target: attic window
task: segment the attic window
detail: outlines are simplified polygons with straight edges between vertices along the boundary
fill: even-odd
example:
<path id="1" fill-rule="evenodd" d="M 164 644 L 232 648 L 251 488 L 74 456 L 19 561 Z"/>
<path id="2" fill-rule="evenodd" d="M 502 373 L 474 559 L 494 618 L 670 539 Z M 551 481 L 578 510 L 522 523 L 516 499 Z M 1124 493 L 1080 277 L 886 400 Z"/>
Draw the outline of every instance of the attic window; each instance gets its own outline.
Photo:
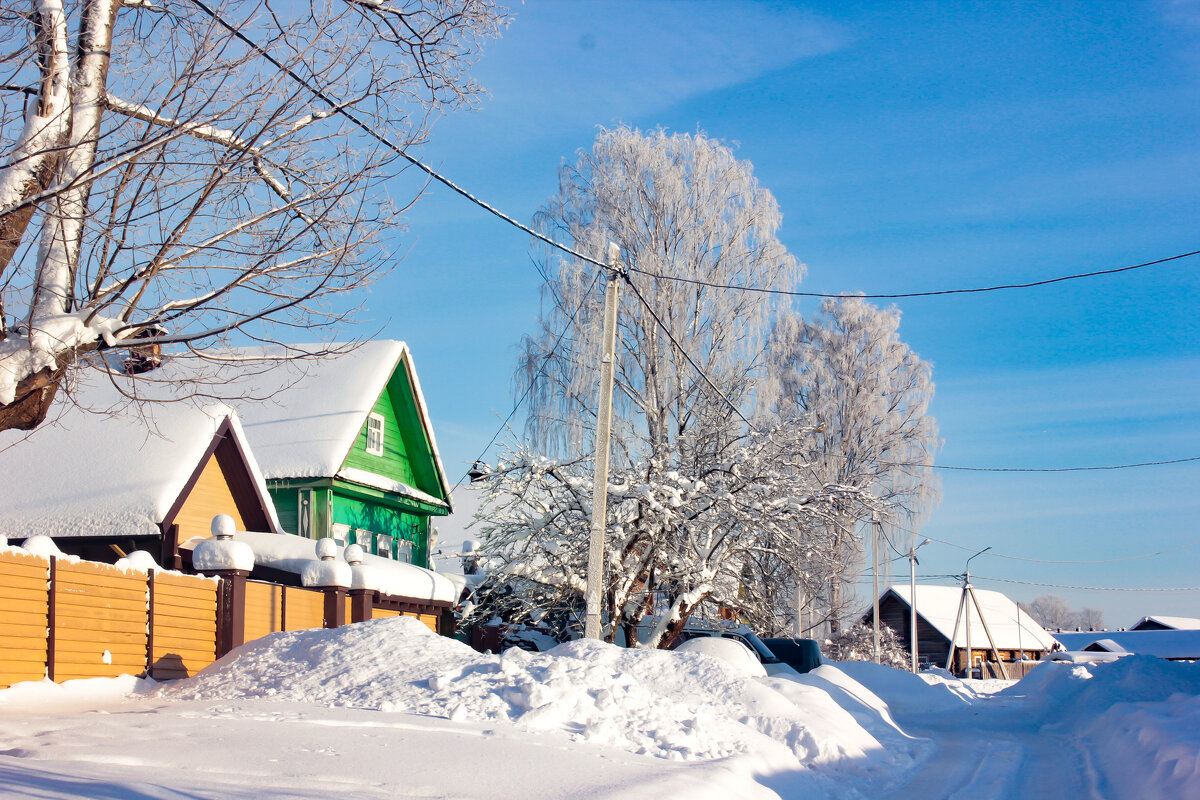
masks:
<path id="1" fill-rule="evenodd" d="M 370 413 L 367 420 L 366 431 L 367 438 L 366 443 L 366 453 L 381 456 L 384 454 L 384 419 L 380 414 Z"/>

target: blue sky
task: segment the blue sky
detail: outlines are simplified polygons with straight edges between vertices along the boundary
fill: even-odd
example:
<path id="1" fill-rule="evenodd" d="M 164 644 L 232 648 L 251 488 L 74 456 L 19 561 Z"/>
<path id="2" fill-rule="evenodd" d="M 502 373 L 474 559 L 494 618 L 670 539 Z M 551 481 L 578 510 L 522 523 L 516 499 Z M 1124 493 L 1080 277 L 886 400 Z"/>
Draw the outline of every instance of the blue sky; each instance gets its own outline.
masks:
<path id="1" fill-rule="evenodd" d="M 1200 4 L 1194 2 L 953 4 L 689 2 L 531 2 L 515 7 L 513 24 L 482 56 L 474 74 L 490 93 L 477 110 L 440 119 L 423 159 L 524 222 L 554 191 L 558 165 L 592 143 L 598 124 L 704 132 L 733 144 L 783 208 L 782 242 L 807 266 L 806 291 L 877 293 L 1008 283 L 1135 263 L 1200 248 Z M 1137 272 L 1026 291 L 900 301 L 903 339 L 934 365 L 943 464 L 1018 467 L 1117 463 L 1200 456 L 1200 257 Z M 396 271 L 365 295 L 364 328 L 410 342 L 449 472 L 457 479 L 512 407 L 511 378 L 518 339 L 534 329 L 540 291 L 526 236 L 436 186 L 393 231 Z M 982 576 L 1083 587 L 1200 586 L 1200 463 L 1135 470 L 1044 475 L 944 472 L 942 501 L 924 530 L 930 536 L 1015 557 L 1097 561 L 1180 547 L 1165 556 L 1106 564 L 1043 564 L 983 556 L 971 565 Z M 1099 592 L 980 582 L 1024 600 L 1049 592 L 1105 611 L 1109 625 L 1128 625 L 1146 613 L 1200 616 L 1200 593 Z M 959 572 L 968 552 L 935 542 L 922 550 L 922 573 Z"/>

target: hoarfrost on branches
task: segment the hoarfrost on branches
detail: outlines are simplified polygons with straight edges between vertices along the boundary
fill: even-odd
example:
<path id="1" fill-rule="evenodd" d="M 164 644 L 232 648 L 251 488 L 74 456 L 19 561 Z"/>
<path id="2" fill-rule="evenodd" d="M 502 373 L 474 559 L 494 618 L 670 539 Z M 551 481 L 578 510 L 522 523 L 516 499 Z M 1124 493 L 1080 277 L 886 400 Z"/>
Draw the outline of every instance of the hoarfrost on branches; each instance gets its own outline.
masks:
<path id="1" fill-rule="evenodd" d="M 802 450 L 809 455 L 810 476 L 814 482 L 861 486 L 881 502 L 886 539 L 897 553 L 906 552 L 907 539 L 938 497 L 938 483 L 932 471 L 934 453 L 940 444 L 935 420 L 927 412 L 934 391 L 931 367 L 898 338 L 900 314 L 895 308 L 880 310 L 857 296 L 824 300 L 819 317 L 809 321 L 792 312 L 779 314 L 766 351 L 769 367 L 758 398 L 762 416 L 777 422 L 797 418 L 813 428 Z M 857 528 L 872 517 L 864 507 L 847 504 L 841 508 L 829 533 L 836 541 L 837 563 L 821 593 L 834 632 L 855 599 L 845 591 L 858 578 L 864 547 Z"/>

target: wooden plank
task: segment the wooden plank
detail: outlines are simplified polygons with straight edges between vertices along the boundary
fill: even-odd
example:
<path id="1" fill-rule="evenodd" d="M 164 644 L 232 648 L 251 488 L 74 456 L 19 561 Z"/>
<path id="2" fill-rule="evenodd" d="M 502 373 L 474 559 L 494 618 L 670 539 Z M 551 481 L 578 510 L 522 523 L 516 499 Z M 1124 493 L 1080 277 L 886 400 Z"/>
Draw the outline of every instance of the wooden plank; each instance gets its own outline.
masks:
<path id="1" fill-rule="evenodd" d="M 146 573 L 124 570 L 111 565 L 93 561 L 77 561 L 61 560 L 58 564 L 58 573 L 60 577 L 72 577 L 81 576 L 110 578 L 119 580 L 138 581 L 145 583 L 148 578 Z"/>
<path id="2" fill-rule="evenodd" d="M 147 605 L 144 599 L 134 600 L 128 600 L 109 598 L 94 599 L 60 595 L 56 598 L 57 604 L 57 609 L 60 613 L 66 609 L 81 609 L 106 610 L 140 612 L 146 613 Z"/>
<path id="3" fill-rule="evenodd" d="M 60 567 L 57 571 L 56 581 L 59 588 L 75 591 L 87 591 L 95 589 L 107 589 L 115 591 L 144 592 L 148 584 L 146 576 L 136 577 L 83 573 L 71 573 L 64 570 Z"/>
<path id="4" fill-rule="evenodd" d="M 196 636 L 185 636 L 156 632 L 155 637 L 155 649 L 159 649 L 160 642 L 163 647 L 179 647 L 203 650 L 207 649 L 215 652 L 215 629 L 207 636 L 200 635 Z"/>
<path id="5" fill-rule="evenodd" d="M 9 589 L 23 589 L 35 591 L 48 591 L 50 587 L 50 579 L 45 575 L 0 575 L 0 583 Z"/>
<path id="6" fill-rule="evenodd" d="M 146 625 L 146 612 L 130 612 L 108 608 L 93 609 L 89 608 L 73 608 L 68 612 L 55 614 L 54 624 L 56 628 L 63 626 L 72 627 L 84 627 L 106 625 L 105 630 L 110 630 L 109 625 L 129 624 L 140 625 Z"/>
<path id="7" fill-rule="evenodd" d="M 0 624 L 7 624 L 11 622 L 28 624 L 28 620 L 23 621 L 18 618 L 36 616 L 44 618 L 48 616 L 49 606 L 47 598 L 43 598 L 39 601 L 28 601 L 8 599 L 0 599 Z"/>
<path id="8" fill-rule="evenodd" d="M 169 650 L 155 653 L 152 662 L 156 669 L 163 668 L 171 669 L 182 668 L 195 671 L 216 661 L 214 652 L 181 650 Z"/>
<path id="9" fill-rule="evenodd" d="M 169 649 L 161 651 L 156 651 L 151 662 L 156 665 L 155 670 L 162 667 L 175 668 L 182 664 L 185 669 L 194 669 L 201 668 L 215 661 L 215 651 L 205 651 L 178 649 Z"/>
<path id="10" fill-rule="evenodd" d="M 0 654 L 0 663 L 9 662 L 18 662 L 22 663 L 35 662 L 44 663 L 46 656 L 45 648 L 5 648 Z"/>
<path id="11" fill-rule="evenodd" d="M 166 656 L 172 655 L 177 656 L 185 660 L 206 659 L 209 661 L 215 660 L 215 646 L 207 648 L 199 647 L 191 647 L 169 646 L 160 648 L 156 646 L 154 652 L 153 660 L 157 662 Z"/>
<path id="12" fill-rule="evenodd" d="M 44 557 L 26 553 L 11 552 L 6 552 L 0 553 L 0 564 L 7 566 L 38 566 L 47 570 L 49 569 L 49 559 Z"/>
<path id="13" fill-rule="evenodd" d="M 215 618 L 210 618 L 206 620 L 180 620 L 158 616 L 155 621 L 154 627 L 155 635 L 171 635 L 175 633 L 182 635 L 204 635 L 208 632 L 215 631 L 217 626 Z"/>
<path id="14" fill-rule="evenodd" d="M 5 662 L 0 661 L 0 688 L 7 688 L 17 683 L 28 681 L 39 681 L 45 678 L 46 674 L 44 666 L 39 669 L 11 669 L 5 668 Z"/>
<path id="15" fill-rule="evenodd" d="M 0 584 L 0 608 L 6 607 L 8 603 L 13 602 L 17 603 L 32 602 L 37 602 L 46 603 L 48 595 L 47 590 L 33 590 L 26 588 L 13 588 Z"/>
<path id="16" fill-rule="evenodd" d="M 176 593 L 163 592 L 160 588 L 155 589 L 155 602 L 167 605 L 183 605 L 187 606 L 202 605 L 214 605 L 218 602 L 216 592 L 198 592 Z"/>
<path id="17" fill-rule="evenodd" d="M 61 627 L 56 631 L 58 643 L 69 642 L 99 642 L 132 643 L 141 642 L 144 646 L 147 636 L 145 629 L 129 628 L 123 626 L 112 629 L 104 630 L 93 628 L 65 628 Z"/>
<path id="18" fill-rule="evenodd" d="M 208 581 L 191 585 L 185 585 L 155 581 L 155 593 L 164 597 L 217 597 L 217 585 Z"/>
<path id="19" fill-rule="evenodd" d="M 171 620 L 171 624 L 200 623 L 209 620 L 215 620 L 217 615 L 217 608 L 214 604 L 207 607 L 193 607 L 162 605 L 156 605 L 154 612 L 156 618 L 160 616 Z"/>
<path id="20" fill-rule="evenodd" d="M 109 597 L 121 599 L 130 598 L 147 598 L 147 584 L 135 585 L 112 585 L 105 583 L 85 584 L 62 581 L 56 581 L 56 589 L 62 596 L 108 598 Z"/>
<path id="21" fill-rule="evenodd" d="M 372 619 L 388 618 L 400 616 L 400 612 L 398 611 L 389 609 L 373 608 L 372 611 Z"/>
<path id="22" fill-rule="evenodd" d="M 56 645 L 56 658 L 59 665 L 72 661 L 89 661 L 93 656 L 99 660 L 105 651 L 109 652 L 113 662 L 130 663 L 135 662 L 144 664 L 146 653 L 146 644 L 90 642 L 65 642 L 59 641 Z"/>
<path id="23" fill-rule="evenodd" d="M 215 592 L 219 584 L 219 580 L 190 575 L 183 575 L 156 573 L 155 580 L 160 588 L 207 588 Z"/>

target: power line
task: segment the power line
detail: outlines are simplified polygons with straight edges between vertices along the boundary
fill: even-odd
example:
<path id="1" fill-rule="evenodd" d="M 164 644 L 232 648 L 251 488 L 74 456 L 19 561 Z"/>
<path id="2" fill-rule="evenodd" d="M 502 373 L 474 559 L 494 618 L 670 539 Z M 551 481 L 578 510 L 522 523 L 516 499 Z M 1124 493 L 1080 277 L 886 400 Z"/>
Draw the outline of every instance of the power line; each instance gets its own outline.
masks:
<path id="1" fill-rule="evenodd" d="M 989 550 L 986 555 L 1004 559 L 1035 563 L 1062 565 L 1086 565 L 1116 563 L 1150 558 L 1200 545 L 1198 541 L 1149 553 L 1108 559 L 1086 560 L 1058 560 L 1040 559 L 1008 555 Z M 901 528 L 901 530 L 914 536 L 921 536 L 942 544 L 966 551 L 974 552 L 976 548 L 961 545 L 931 536 L 924 532 L 920 533 Z"/>
<path id="2" fill-rule="evenodd" d="M 1175 459 L 1108 465 L 1038 468 L 1018 468 L 958 466 L 933 464 L 928 466 L 934 469 L 962 471 L 1001 473 L 1005 472 L 1020 473 L 1051 473 L 1116 470 L 1185 463 L 1200 461 L 1200 456 L 1195 456 Z M 918 463 L 902 463 L 880 462 L 888 466 L 926 466 Z"/>
<path id="3" fill-rule="evenodd" d="M 710 288 L 795 297 L 832 298 L 896 299 L 980 293 L 1008 290 L 1033 288 L 1066 281 L 1116 274 L 1200 255 L 1200 250 L 1197 250 L 1132 265 L 1061 276 L 1029 282 L 967 288 L 880 294 L 830 293 L 808 292 L 710 282 L 692 278 L 655 273 L 630 267 L 632 271 L 654 278 L 691 284 Z"/>
<path id="4" fill-rule="evenodd" d="M 972 573 L 971 580 L 980 580 L 1054 588 L 1078 590 L 1099 591 L 1142 592 L 1189 592 L 1200 591 L 1200 586 L 1192 587 L 1115 587 L 1093 586 L 1081 586 L 1034 582 L 1021 580 L 978 576 Z"/>
<path id="5" fill-rule="evenodd" d="M 672 332 L 659 317 L 653 308 L 640 292 L 626 273 L 624 277 L 634 294 L 650 314 L 653 319 L 665 334 L 670 342 L 676 347 L 686 360 L 699 375 L 737 416 L 741 418 L 751 429 L 758 429 L 711 379 L 703 369 L 698 365 L 687 351 L 675 338 Z"/>
<path id="6" fill-rule="evenodd" d="M 190 0 L 219 25 L 313 95 L 330 106 L 331 111 L 346 118 L 365 133 L 443 185 L 502 220 L 541 241 L 584 262 L 604 268 L 609 265 L 587 256 L 531 228 L 474 195 L 410 154 L 404 149 L 360 120 L 320 89 L 313 86 L 301 76 L 281 62 L 206 5 L 202 0 Z"/>
<path id="7" fill-rule="evenodd" d="M 211 9 L 201 0 L 190 1 L 228 32 L 313 95 L 328 105 L 332 112 L 344 117 L 365 133 L 443 185 L 497 217 L 533 237 L 586 263 L 605 269 L 609 266 L 547 236 L 520 222 L 448 179 L 360 120 L 320 89 L 315 87 Z M 1200 250 L 1129 266 L 1065 276 L 1022 284 L 924 292 L 868 295 L 841 295 L 799 292 L 711 283 L 677 276 L 661 275 L 629 266 L 628 270 L 656 278 L 686 282 L 719 288 L 798 296 L 823 297 L 859 296 L 869 298 L 895 298 L 983 292 L 1004 289 L 1028 288 L 1069 280 L 1124 272 L 1200 254 Z M 1120 469 L 1200 460 L 1198 457 L 1135 464 L 1057 468 L 998 468 L 933 465 L 934 469 L 988 472 L 1060 472 Z M 626 281 L 671 341 L 702 378 L 746 424 L 755 427 L 716 385 L 676 340 L 626 274 Z M 921 464 L 888 464 L 892 466 L 926 466 Z"/>
<path id="8" fill-rule="evenodd" d="M 589 298 L 590 287 L 588 291 L 583 292 L 581 300 L 572 313 L 549 350 L 541 359 L 536 373 L 505 419 L 475 460 L 475 462 L 481 461 L 484 456 L 507 426 L 519 408 L 531 392 L 537 380 L 541 376 L 548 361 L 555 353 L 563 339 L 574 323 L 580 311 Z M 451 494 L 464 482 L 473 466 L 471 465 L 451 490 Z M 592 285 L 594 285 L 599 273 L 593 276 Z"/>

